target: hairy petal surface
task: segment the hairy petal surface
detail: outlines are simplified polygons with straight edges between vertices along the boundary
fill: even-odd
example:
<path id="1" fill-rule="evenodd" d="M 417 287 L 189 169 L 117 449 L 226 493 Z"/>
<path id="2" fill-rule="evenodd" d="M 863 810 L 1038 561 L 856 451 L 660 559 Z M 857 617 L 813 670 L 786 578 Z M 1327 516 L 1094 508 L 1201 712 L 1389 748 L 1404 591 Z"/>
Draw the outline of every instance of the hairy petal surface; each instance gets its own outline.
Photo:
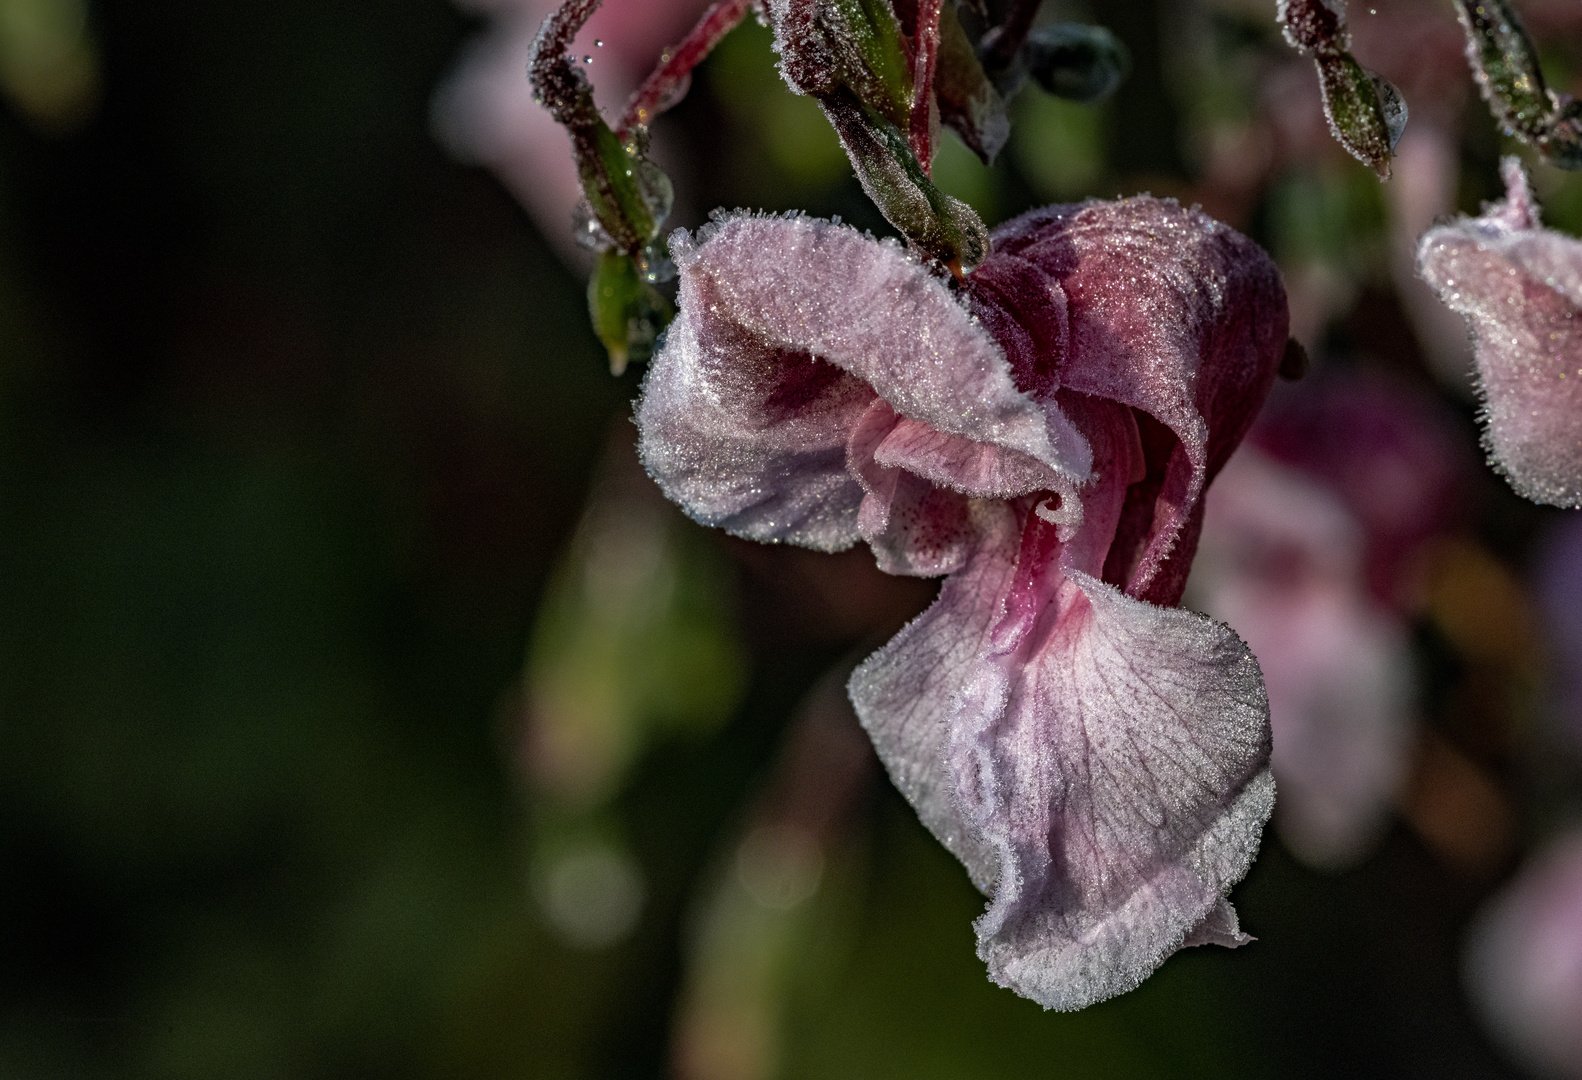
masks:
<path id="1" fill-rule="evenodd" d="M 1519 494 L 1535 502 L 1571 508 L 1582 506 L 1582 242 L 1539 227 L 1537 212 L 1518 160 L 1504 162 L 1507 199 L 1489 206 L 1480 218 L 1465 218 L 1425 233 L 1418 250 L 1419 271 L 1445 304 L 1465 317 L 1473 336 L 1484 405 L 1485 443 L 1492 463 Z"/>
<path id="2" fill-rule="evenodd" d="M 1015 573 L 1020 531 L 1009 506 L 979 503 L 982 537 L 966 567 L 946 579 L 934 604 L 856 668 L 847 686 L 854 706 L 894 784 L 916 810 L 924 825 L 962 862 L 975 886 L 986 893 L 992 891 L 998 878 L 999 860 L 963 816 L 945 751 L 960 689 L 971 680 L 989 648 L 989 637 Z"/>
<path id="3" fill-rule="evenodd" d="M 1003 350 L 928 271 L 891 242 L 878 242 L 852 229 L 811 218 L 738 216 L 722 219 L 694 239 L 683 232 L 671 239 L 681 281 L 679 314 L 648 373 L 637 415 L 644 462 L 667 494 L 700 520 L 755 540 L 781 540 L 833 551 L 855 541 L 863 487 L 847 468 L 847 442 L 864 413 L 878 399 L 916 427 L 899 432 L 884 454 L 891 467 L 913 468 L 930 482 L 969 494 L 1010 495 L 1021 485 L 1081 482 L 1091 474 L 1091 455 L 1080 433 L 1052 405 L 1036 402 L 1016 388 Z"/>

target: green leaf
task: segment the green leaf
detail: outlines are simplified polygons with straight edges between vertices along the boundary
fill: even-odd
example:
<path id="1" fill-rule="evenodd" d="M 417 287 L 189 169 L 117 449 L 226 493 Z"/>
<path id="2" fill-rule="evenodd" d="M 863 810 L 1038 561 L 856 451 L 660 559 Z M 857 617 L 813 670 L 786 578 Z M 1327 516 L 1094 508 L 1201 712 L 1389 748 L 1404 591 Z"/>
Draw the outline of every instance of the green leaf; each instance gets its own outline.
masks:
<path id="1" fill-rule="evenodd" d="M 951 267 L 958 274 L 977 265 L 988 254 L 988 229 L 968 205 L 940 191 L 921 168 L 905 134 L 889 121 L 865 109 L 853 96 L 838 94 L 820 100 L 820 104 L 835 128 L 867 194 L 891 224 L 926 253 Z"/>
<path id="2" fill-rule="evenodd" d="M 1458 0 L 1457 8 L 1469 45 L 1468 54 L 1477 82 L 1496 119 L 1509 133 L 1538 148 L 1551 163 L 1563 169 L 1582 169 L 1582 103 L 1547 88 L 1532 45 L 1514 11 L 1502 0 Z"/>
<path id="3" fill-rule="evenodd" d="M 903 130 L 909 127 L 913 91 L 911 67 L 896 18 L 886 0 L 827 0 L 820 10 L 840 71 L 841 79 L 865 105 Z"/>
<path id="4" fill-rule="evenodd" d="M 1374 169 L 1381 179 L 1389 179 L 1391 154 L 1407 120 L 1406 104 L 1398 91 L 1385 80 L 1361 67 L 1348 52 L 1317 55 L 1315 61 L 1320 76 L 1325 112 L 1335 137 L 1349 153 Z"/>

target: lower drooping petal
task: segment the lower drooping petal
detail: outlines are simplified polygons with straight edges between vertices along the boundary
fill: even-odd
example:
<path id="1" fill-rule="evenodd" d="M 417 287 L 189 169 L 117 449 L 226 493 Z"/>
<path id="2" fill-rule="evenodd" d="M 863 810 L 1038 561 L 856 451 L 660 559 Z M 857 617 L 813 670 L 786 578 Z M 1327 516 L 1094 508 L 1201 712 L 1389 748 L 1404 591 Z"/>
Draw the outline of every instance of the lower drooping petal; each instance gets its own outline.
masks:
<path id="1" fill-rule="evenodd" d="M 1507 159 L 1503 169 L 1508 190 L 1507 199 L 1488 207 L 1482 218 L 1465 218 L 1425 233 L 1418 250 L 1419 271 L 1445 304 L 1466 318 L 1474 338 L 1486 423 L 1486 443 L 1492 462 L 1518 493 L 1532 501 L 1566 507 L 1582 507 L 1582 242 L 1540 227 L 1527 183 L 1517 159 Z"/>
<path id="2" fill-rule="evenodd" d="M 979 950 L 995 980 L 1050 1008 L 1074 1010 L 1135 987 L 1190 938 L 1222 941 L 1237 934 L 1223 897 L 1250 867 L 1273 802 L 1266 700 L 1257 662 L 1233 631 L 1200 615 L 1136 601 L 1084 573 L 1071 572 L 1060 587 L 1053 624 L 1031 654 L 1000 657 L 983 666 L 958 702 L 950 753 L 968 818 L 1000 858 L 999 888 L 978 924 Z"/>
<path id="3" fill-rule="evenodd" d="M 975 886 L 987 893 L 994 888 L 999 868 L 997 858 L 962 816 L 945 753 L 956 696 L 982 662 L 989 645 L 989 637 L 1015 573 L 1020 537 L 1012 511 L 1002 504 L 979 504 L 981 538 L 969 564 L 946 579 L 934 604 L 856 668 L 847 687 L 854 706 L 894 784 L 916 810 L 924 825 L 962 862 Z"/>
<path id="4" fill-rule="evenodd" d="M 1057 584 L 1047 612 L 1008 654 L 992 642 L 1017 575 L 1019 536 L 1002 526 L 964 569 L 947 580 L 934 606 L 856 670 L 849 686 L 857 710 L 898 787 L 994 902 L 978 923 L 979 950 L 995 980 L 1050 1008 L 1073 1010 L 1133 988 L 1183 944 L 1244 942 L 1224 896 L 1249 868 L 1273 804 L 1266 700 L 1256 661 L 1234 632 L 1201 616 L 1136 601 L 1080 571 L 1051 571 Z"/>

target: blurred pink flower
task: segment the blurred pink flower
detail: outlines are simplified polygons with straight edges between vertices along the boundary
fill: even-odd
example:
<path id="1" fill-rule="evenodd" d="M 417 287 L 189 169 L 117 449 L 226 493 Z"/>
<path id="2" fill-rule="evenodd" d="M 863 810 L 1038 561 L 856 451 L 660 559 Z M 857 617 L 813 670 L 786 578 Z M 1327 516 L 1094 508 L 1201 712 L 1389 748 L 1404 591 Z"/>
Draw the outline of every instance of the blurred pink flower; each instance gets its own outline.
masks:
<path id="1" fill-rule="evenodd" d="M 1341 868 L 1363 855 L 1386 821 L 1391 799 L 1403 779 L 1412 732 L 1409 654 L 1403 628 L 1366 593 L 1362 572 L 1364 539 L 1361 527 L 1333 492 L 1249 447 L 1233 457 L 1210 493 L 1206 526 L 1189 598 L 1215 618 L 1223 619 L 1248 641 L 1264 672 L 1269 695 L 1273 738 L 1272 766 L 1281 792 L 1274 819 L 1285 845 L 1305 863 L 1324 868 Z"/>
<path id="2" fill-rule="evenodd" d="M 1474 338 L 1485 424 L 1485 441 L 1492 463 L 1521 495 L 1536 502 L 1567 507 L 1582 507 L 1582 242 L 1539 227 L 1538 212 L 1518 158 L 1507 158 L 1501 169 L 1507 186 L 1507 199 L 1487 206 L 1483 215 L 1431 229 L 1421 240 L 1418 257 L 1420 272 L 1446 305 L 1466 318 Z"/>
<path id="3" fill-rule="evenodd" d="M 1491 1028 L 1524 1063 L 1546 1077 L 1582 1078 L 1582 831 L 1571 831 L 1532 858 L 1482 913 L 1470 937 L 1466 971 L 1469 992 Z"/>
<path id="4" fill-rule="evenodd" d="M 530 213 L 542 234 L 566 256 L 581 258 L 574 244 L 573 215 L 582 193 L 568 135 L 534 99 L 526 71 L 532 44 L 545 17 L 558 6 L 559 0 L 456 0 L 459 7 L 491 17 L 491 29 L 472 43 L 437 94 L 432 107 L 438 138 L 458 159 L 490 167 Z M 618 116 L 628 96 L 656 64 L 665 46 L 681 39 L 708 5 L 709 0 L 606 0 L 575 39 L 575 50 L 592 60 L 588 67 L 601 109 L 611 118 Z"/>
<path id="5" fill-rule="evenodd" d="M 1274 819 L 1283 841 L 1304 863 L 1338 869 L 1362 858 L 1387 821 L 1391 804 L 1406 775 L 1415 732 L 1413 683 L 1406 620 L 1425 543 L 1459 522 L 1467 469 L 1454 427 L 1421 398 L 1390 382 L 1351 375 L 1330 375 L 1278 396 L 1210 493 L 1203 541 L 1189 596 L 1208 613 L 1227 622 L 1248 641 L 1266 676 L 1273 729 L 1273 770 L 1281 792 Z"/>
<path id="6" fill-rule="evenodd" d="M 1286 308 L 1278 274 L 1261 249 L 1226 227 L 1171 202 L 1141 198 L 1038 210 L 996 230 L 993 253 L 956 294 L 895 245 L 811 218 L 726 217 L 695 239 L 680 233 L 671 243 L 681 274 L 680 312 L 650 370 L 638 410 L 643 458 L 659 484 L 695 518 L 748 538 L 838 551 L 864 539 L 889 572 L 947 576 L 937 602 L 855 672 L 849 690 L 895 784 L 993 902 L 975 926 L 992 979 L 1051 1008 L 1076 1009 L 1134 987 L 1183 944 L 1245 942 L 1225 895 L 1250 864 L 1272 804 L 1265 691 L 1254 659 L 1228 628 L 1174 607 L 1197 541 L 1205 485 L 1233 450 L 1263 400 L 1286 343 Z"/>

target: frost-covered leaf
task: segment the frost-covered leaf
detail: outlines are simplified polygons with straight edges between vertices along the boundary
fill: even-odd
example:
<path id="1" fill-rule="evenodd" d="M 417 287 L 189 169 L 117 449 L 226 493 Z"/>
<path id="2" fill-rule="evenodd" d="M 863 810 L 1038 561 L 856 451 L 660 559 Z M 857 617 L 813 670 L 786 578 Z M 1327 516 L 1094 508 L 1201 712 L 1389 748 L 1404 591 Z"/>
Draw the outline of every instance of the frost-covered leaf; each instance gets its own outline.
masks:
<path id="1" fill-rule="evenodd" d="M 1398 89 L 1375 73 L 1363 68 L 1350 53 L 1350 37 L 1345 25 L 1345 0 L 1279 0 L 1278 17 L 1290 45 L 1314 59 L 1320 81 L 1324 109 L 1332 134 L 1351 155 L 1373 168 L 1382 180 L 1390 177 L 1390 158 L 1407 122 L 1408 106 Z"/>
<path id="2" fill-rule="evenodd" d="M 1457 11 L 1467 36 L 1467 56 L 1481 91 L 1497 121 L 1511 134 L 1540 150 L 1549 162 L 1563 169 L 1582 169 L 1582 102 L 1547 88 L 1533 47 L 1516 13 L 1505 0 L 1457 0 Z"/>
<path id="3" fill-rule="evenodd" d="M 987 164 L 992 163 L 1009 138 L 1010 124 L 1005 101 L 985 72 L 967 35 L 950 6 L 946 4 L 941 13 L 938 64 L 934 82 L 941 122 L 955 131 L 966 145 Z"/>

